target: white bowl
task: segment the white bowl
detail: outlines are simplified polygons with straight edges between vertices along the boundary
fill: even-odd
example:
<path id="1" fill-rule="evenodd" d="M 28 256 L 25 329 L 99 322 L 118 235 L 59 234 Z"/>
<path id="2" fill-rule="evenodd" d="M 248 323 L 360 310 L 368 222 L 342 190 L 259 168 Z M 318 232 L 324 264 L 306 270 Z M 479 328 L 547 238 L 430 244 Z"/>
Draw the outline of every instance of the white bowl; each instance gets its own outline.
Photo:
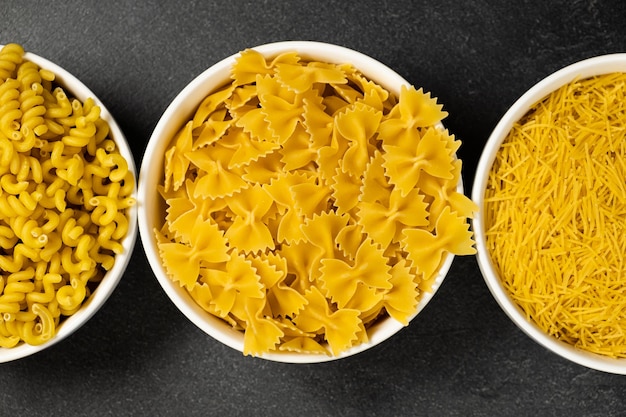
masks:
<path id="1" fill-rule="evenodd" d="M 626 54 L 613 54 L 587 59 L 565 67 L 542 80 L 521 96 L 505 114 L 496 126 L 488 140 L 478 164 L 472 192 L 472 200 L 478 204 L 480 208 L 484 207 L 484 195 L 490 170 L 498 150 L 514 124 L 532 107 L 551 92 L 572 81 L 598 75 L 617 72 L 626 72 Z M 534 323 L 528 320 L 504 287 L 492 262 L 486 245 L 485 230 L 481 210 L 472 222 L 476 243 L 478 264 L 488 287 L 500 306 L 518 327 L 539 344 L 566 359 L 589 368 L 611 373 L 626 374 L 626 359 L 615 359 L 582 350 L 547 334 Z"/>
<path id="2" fill-rule="evenodd" d="M 140 235 L 145 252 L 156 277 L 170 299 L 188 319 L 210 336 L 230 347 L 243 352 L 243 333 L 235 330 L 222 320 L 207 313 L 198 306 L 184 289 L 169 279 L 161 261 L 153 230 L 161 228 L 163 217 L 158 210 L 160 197 L 156 190 L 163 175 L 163 162 L 165 149 L 170 140 L 184 123 L 189 120 L 200 102 L 211 92 L 230 81 L 229 77 L 231 68 L 239 54 L 235 54 L 222 60 L 206 70 L 186 86 L 167 108 L 156 126 L 147 146 L 140 169 L 138 199 L 140 213 L 139 220 Z M 399 97 L 401 87 L 410 85 L 405 79 L 383 64 L 361 53 L 339 46 L 324 43 L 304 41 L 288 41 L 268 44 L 252 48 L 265 55 L 271 57 L 287 51 L 297 51 L 303 58 L 336 64 L 349 63 L 362 72 L 365 76 L 381 85 Z M 264 354 L 262 358 L 275 361 L 293 363 L 305 363 L 322 362 L 350 356 L 368 349 L 387 339 L 404 327 L 401 323 L 391 318 L 387 318 L 376 323 L 368 332 L 369 342 L 358 345 L 336 356 L 314 354 L 280 353 Z M 424 308 L 441 284 L 452 263 L 453 256 L 449 255 L 442 266 L 430 292 L 423 293 L 416 314 Z"/>
<path id="3" fill-rule="evenodd" d="M 126 269 L 131 257 L 137 236 L 137 207 L 136 205 L 129 210 L 129 227 L 127 235 L 121 242 L 124 249 L 123 253 L 115 256 L 115 263 L 112 269 L 107 272 L 95 290 L 76 313 L 66 318 L 58 328 L 55 336 L 45 343 L 37 346 L 22 343 L 12 348 L 0 348 L 0 363 L 7 362 L 25 357 L 41 351 L 61 341 L 73 333 L 86 323 L 104 304 L 117 286 Z M 83 103 L 90 96 L 101 109 L 101 118 L 109 124 L 110 128 L 109 137 L 114 140 L 119 149 L 120 154 L 125 158 L 128 164 L 128 168 L 136 179 L 136 169 L 131 151 L 124 135 L 112 116 L 101 101 L 77 78 L 61 67 L 33 53 L 26 52 L 23 58 L 36 64 L 41 68 L 52 71 L 55 75 L 55 82 L 62 86 L 67 95 L 77 98 Z"/>

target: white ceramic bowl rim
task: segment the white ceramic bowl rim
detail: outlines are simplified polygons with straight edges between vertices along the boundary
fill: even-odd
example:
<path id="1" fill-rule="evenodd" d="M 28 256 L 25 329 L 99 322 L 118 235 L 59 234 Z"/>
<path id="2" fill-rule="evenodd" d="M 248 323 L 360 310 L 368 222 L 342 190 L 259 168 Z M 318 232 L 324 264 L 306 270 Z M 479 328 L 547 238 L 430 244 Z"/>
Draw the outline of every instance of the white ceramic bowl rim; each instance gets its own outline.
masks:
<path id="1" fill-rule="evenodd" d="M 153 231 L 153 215 L 148 209 L 156 205 L 156 185 L 162 171 L 150 164 L 155 159 L 161 162 L 167 143 L 159 142 L 162 137 L 171 138 L 182 124 L 169 122 L 177 114 L 186 114 L 187 119 L 180 117 L 179 121 L 188 120 L 202 99 L 212 91 L 230 81 L 228 77 L 233 63 L 239 52 L 222 60 L 207 69 L 188 84 L 175 98 L 167 108 L 156 126 L 147 146 L 139 175 L 138 203 L 142 214 L 139 219 L 140 236 L 146 255 L 159 283 L 174 304 L 191 322 L 218 341 L 238 351 L 243 351 L 243 334 L 219 319 L 211 316 L 199 307 L 186 292 L 168 278 L 161 262 Z M 398 96 L 402 85 L 410 85 L 404 78 L 382 63 L 359 52 L 340 46 L 320 42 L 306 41 L 287 41 L 267 44 L 251 48 L 271 58 L 283 52 L 296 51 L 305 59 L 309 58 L 337 64 L 350 63 L 368 78 L 382 85 Z M 402 324 L 391 318 L 374 324 L 369 341 L 358 345 L 336 356 L 290 353 L 274 353 L 262 355 L 262 358 L 278 362 L 295 363 L 308 363 L 323 362 L 347 357 L 368 349 L 389 338 L 403 328 Z M 424 292 L 415 315 L 425 307 L 443 281 L 453 261 L 453 256 L 449 255 L 445 260 L 433 285 L 431 292 Z M 462 191 L 462 183 L 458 187 Z"/>
<path id="2" fill-rule="evenodd" d="M 597 75 L 619 72 L 626 72 L 626 53 L 599 56 L 583 60 L 560 69 L 536 84 L 518 99 L 504 115 L 494 129 L 487 142 L 478 164 L 472 191 L 472 199 L 482 208 L 484 204 L 484 191 L 487 185 L 488 175 L 497 151 L 515 122 L 525 115 L 529 109 L 553 91 L 564 85 L 577 79 L 582 79 Z M 477 256 L 479 266 L 488 288 L 500 306 L 518 327 L 539 344 L 568 360 L 591 369 L 618 374 L 626 374 L 626 359 L 614 359 L 601 355 L 583 351 L 553 337 L 541 330 L 535 323 L 528 321 L 522 311 L 512 299 L 500 281 L 497 271 L 488 253 L 482 216 L 480 212 L 472 221 L 478 251 Z"/>
<path id="3" fill-rule="evenodd" d="M 58 343 L 72 334 L 82 326 L 99 310 L 116 288 L 130 260 L 137 237 L 137 205 L 129 210 L 129 228 L 126 236 L 122 242 L 124 253 L 115 256 L 116 261 L 112 269 L 107 272 L 104 277 L 90 297 L 76 313 L 66 318 L 58 328 L 56 335 L 49 341 L 41 345 L 34 346 L 23 343 L 13 348 L 0 348 L 0 363 L 7 362 L 23 358 L 41 351 Z M 136 169 L 131 151 L 123 133 L 109 111 L 93 92 L 78 79 L 60 66 L 42 57 L 27 51 L 24 56 L 25 60 L 33 62 L 41 68 L 52 71 L 55 75 L 56 82 L 64 88 L 68 96 L 75 97 L 83 102 L 88 98 L 92 98 L 101 109 L 101 118 L 109 124 L 111 136 L 114 140 L 121 154 L 127 160 L 129 170 L 133 172 L 133 178 L 137 178 Z"/>

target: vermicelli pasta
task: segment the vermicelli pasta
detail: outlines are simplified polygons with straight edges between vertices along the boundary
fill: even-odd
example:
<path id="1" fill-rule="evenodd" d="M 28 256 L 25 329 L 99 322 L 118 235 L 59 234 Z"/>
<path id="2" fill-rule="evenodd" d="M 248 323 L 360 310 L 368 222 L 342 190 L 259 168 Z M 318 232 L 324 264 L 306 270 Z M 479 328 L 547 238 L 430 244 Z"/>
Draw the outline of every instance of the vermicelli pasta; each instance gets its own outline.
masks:
<path id="1" fill-rule="evenodd" d="M 64 319 L 79 310 L 107 271 L 113 267 L 115 256 L 123 251 L 121 241 L 128 232 L 128 210 L 134 203 L 134 176 L 109 135 L 109 126 L 100 116 L 100 109 L 92 98 L 83 103 L 67 94 L 63 88 L 55 83 L 55 74 L 24 59 L 24 49 L 18 44 L 8 44 L 0 51 L 0 347 L 11 348 L 21 343 L 42 344 L 51 339 Z"/>
<path id="2" fill-rule="evenodd" d="M 499 150 L 491 170 L 485 195 L 485 211 L 486 239 L 490 253 L 504 284 L 529 319 L 550 335 L 585 350 L 612 357 L 626 358 L 626 203 L 626 75 L 618 72 L 574 81 L 556 90 L 540 102 L 514 126 Z"/>

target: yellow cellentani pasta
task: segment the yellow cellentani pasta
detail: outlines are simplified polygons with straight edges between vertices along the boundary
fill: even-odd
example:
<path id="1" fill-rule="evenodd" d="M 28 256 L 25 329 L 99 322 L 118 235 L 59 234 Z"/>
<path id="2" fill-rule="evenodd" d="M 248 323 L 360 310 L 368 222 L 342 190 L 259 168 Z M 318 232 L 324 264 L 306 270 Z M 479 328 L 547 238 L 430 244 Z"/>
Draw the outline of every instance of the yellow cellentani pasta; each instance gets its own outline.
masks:
<path id="1" fill-rule="evenodd" d="M 584 350 L 616 358 L 626 358 L 626 162 L 626 74 L 613 73 L 585 79 L 576 80 L 556 90 L 540 102 L 514 126 L 500 148 L 491 170 L 485 195 L 485 224 L 489 251 L 505 285 L 528 318 L 549 334 Z"/>
<path id="2" fill-rule="evenodd" d="M 122 251 L 121 241 L 128 231 L 128 208 L 133 205 L 134 177 L 109 135 L 109 126 L 100 117 L 100 109 L 91 98 L 83 103 L 67 94 L 55 81 L 55 75 L 24 59 L 24 49 L 18 44 L 9 44 L 0 49 L 0 347 L 9 348 L 25 343 L 36 345 L 45 343 L 53 337 L 64 318 L 74 314 L 90 296 L 106 272 L 113 267 L 114 256 Z"/>
<path id="3" fill-rule="evenodd" d="M 446 114 L 431 95 L 405 86 L 397 98 L 350 66 L 304 61 L 295 53 L 286 53 L 269 60 L 254 50 L 243 51 L 231 70 L 232 83 L 210 93 L 173 138 L 165 153 L 163 185 L 159 188 L 167 208 L 163 227 L 155 231 L 162 261 L 171 279 L 186 289 L 200 307 L 244 332 L 244 353 L 255 355 L 278 351 L 336 355 L 368 339 L 368 329 L 378 318 L 391 316 L 405 324 L 416 311 L 421 292 L 429 289 L 446 255 L 475 253 L 467 220 L 477 208 L 471 200 L 456 191 L 462 168 L 455 155 L 460 143 L 439 124 Z"/>

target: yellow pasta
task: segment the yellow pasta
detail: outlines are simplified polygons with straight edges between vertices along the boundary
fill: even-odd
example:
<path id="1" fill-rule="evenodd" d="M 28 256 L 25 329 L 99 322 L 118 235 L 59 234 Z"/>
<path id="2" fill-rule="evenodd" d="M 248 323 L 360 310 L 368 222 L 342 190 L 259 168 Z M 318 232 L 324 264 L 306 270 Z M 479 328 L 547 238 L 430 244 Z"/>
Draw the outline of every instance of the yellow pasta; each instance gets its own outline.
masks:
<path id="1" fill-rule="evenodd" d="M 626 74 L 611 73 L 573 81 L 551 93 L 540 102 L 514 126 L 499 150 L 490 172 L 485 197 L 485 214 L 486 238 L 490 254 L 505 286 L 526 316 L 547 333 L 578 348 L 610 357 L 626 358 L 626 265 L 625 261 L 626 209 L 626 125 L 624 116 L 626 99 Z"/>
<path id="2" fill-rule="evenodd" d="M 361 75 L 353 66 L 304 61 L 297 53 L 286 53 L 269 60 L 254 50 L 243 51 L 230 72 L 233 82 L 210 93 L 172 139 L 164 157 L 164 176 L 160 191 L 166 205 L 165 222 L 156 232 L 160 255 L 169 277 L 187 290 L 200 307 L 244 332 L 244 354 L 259 355 L 268 352 L 293 352 L 336 355 L 368 339 L 368 327 L 388 315 L 405 324 L 415 312 L 422 292 L 428 290 L 446 254 L 469 254 L 474 252 L 467 221 L 476 209 L 474 203 L 455 190 L 462 172 L 455 155 L 460 143 L 438 125 L 446 114 L 431 96 L 410 86 L 397 97 Z"/>
<path id="3" fill-rule="evenodd" d="M 134 176 L 109 135 L 109 126 L 100 116 L 100 109 L 92 98 L 83 102 L 67 95 L 64 89 L 55 83 L 55 75 L 24 59 L 24 49 L 18 44 L 8 44 L 0 50 L 0 248 L 0 348 L 11 348 L 24 343 L 36 345 L 45 343 L 53 338 L 64 319 L 79 310 L 107 271 L 113 267 L 115 256 L 123 251 L 121 242 L 128 232 L 128 210 L 134 203 Z"/>

